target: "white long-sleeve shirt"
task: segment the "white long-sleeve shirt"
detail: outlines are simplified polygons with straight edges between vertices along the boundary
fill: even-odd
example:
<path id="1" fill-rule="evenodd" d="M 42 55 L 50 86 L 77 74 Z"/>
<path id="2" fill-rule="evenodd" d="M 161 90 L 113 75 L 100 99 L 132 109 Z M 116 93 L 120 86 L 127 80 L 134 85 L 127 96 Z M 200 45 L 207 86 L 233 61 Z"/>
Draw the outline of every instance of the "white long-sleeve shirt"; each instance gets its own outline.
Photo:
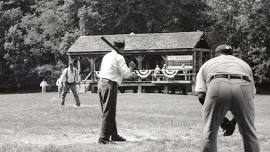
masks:
<path id="1" fill-rule="evenodd" d="M 198 92 L 206 92 L 207 90 L 207 85 L 209 84 L 210 80 L 210 79 L 213 75 L 224 74 L 240 75 L 247 76 L 251 82 L 253 86 L 253 90 L 254 94 L 256 93 L 256 89 L 254 83 L 253 74 L 252 76 L 252 71 L 249 65 L 241 59 L 231 55 L 221 55 L 219 56 L 211 59 L 204 63 L 197 74 L 196 81 L 195 91 Z"/>
<path id="2" fill-rule="evenodd" d="M 132 74 L 130 69 L 128 68 L 126 63 L 124 57 L 113 50 L 109 53 L 108 53 L 103 57 L 100 70 L 99 75 L 100 78 L 104 78 L 117 82 L 117 83 L 119 86 L 122 82 L 123 78 L 127 78 L 131 76 Z"/>
<path id="3" fill-rule="evenodd" d="M 44 80 L 40 83 L 40 87 L 45 87 L 49 86 L 47 82 Z"/>
<path id="4" fill-rule="evenodd" d="M 66 82 L 70 83 L 77 82 L 78 82 L 78 71 L 77 69 L 73 67 L 73 69 L 72 71 L 70 67 L 64 69 L 62 74 L 60 78 L 61 82 L 65 83 Z"/>

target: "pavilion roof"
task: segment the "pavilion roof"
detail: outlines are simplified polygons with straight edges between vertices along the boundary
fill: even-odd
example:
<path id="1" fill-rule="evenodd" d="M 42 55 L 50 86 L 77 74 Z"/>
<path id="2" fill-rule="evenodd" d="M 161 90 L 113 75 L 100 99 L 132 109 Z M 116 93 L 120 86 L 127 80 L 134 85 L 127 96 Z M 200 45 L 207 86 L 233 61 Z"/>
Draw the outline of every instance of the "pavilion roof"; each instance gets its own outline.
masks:
<path id="1" fill-rule="evenodd" d="M 195 32 L 186 32 L 164 33 L 155 33 L 133 34 L 127 34 L 105 35 L 98 35 L 84 36 L 80 36 L 70 48 L 67 52 L 68 54 L 85 53 L 106 52 L 112 49 L 99 38 L 103 36 L 113 44 L 114 41 L 125 41 L 125 49 L 128 53 L 128 51 L 132 51 L 165 50 L 188 49 L 197 48 L 200 41 L 205 41 L 204 32 L 200 31 Z M 206 43 L 208 48 L 205 49 L 211 49 L 206 41 Z"/>

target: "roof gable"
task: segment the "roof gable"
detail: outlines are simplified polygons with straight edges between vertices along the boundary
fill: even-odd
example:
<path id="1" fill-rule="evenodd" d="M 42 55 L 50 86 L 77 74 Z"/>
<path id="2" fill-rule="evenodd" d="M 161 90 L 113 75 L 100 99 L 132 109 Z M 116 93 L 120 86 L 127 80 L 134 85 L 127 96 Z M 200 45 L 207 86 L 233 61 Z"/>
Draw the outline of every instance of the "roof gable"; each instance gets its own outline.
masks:
<path id="1" fill-rule="evenodd" d="M 115 41 L 125 41 L 125 50 L 129 51 L 136 50 L 136 51 L 141 50 L 156 50 L 179 49 L 183 49 L 187 48 L 189 49 L 196 48 L 197 43 L 200 41 L 203 36 L 203 32 L 199 31 L 200 32 L 187 32 L 165 33 L 155 33 L 135 34 L 131 35 L 129 34 L 107 35 L 102 35 L 112 43 Z M 69 48 L 68 53 L 82 53 L 102 51 L 108 51 L 112 49 L 100 39 L 101 35 L 94 35 L 92 36 L 80 36 L 78 40 L 76 40 L 74 44 Z"/>

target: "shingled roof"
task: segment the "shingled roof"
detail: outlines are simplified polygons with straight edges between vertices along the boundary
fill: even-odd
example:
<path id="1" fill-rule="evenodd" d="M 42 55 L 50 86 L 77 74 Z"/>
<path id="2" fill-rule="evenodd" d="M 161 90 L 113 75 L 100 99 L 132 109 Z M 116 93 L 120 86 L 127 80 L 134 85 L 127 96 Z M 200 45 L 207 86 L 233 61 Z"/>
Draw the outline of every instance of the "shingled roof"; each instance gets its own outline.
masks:
<path id="1" fill-rule="evenodd" d="M 165 33 L 155 33 L 135 34 L 131 35 L 131 34 L 106 35 L 81 36 L 80 36 L 69 49 L 66 54 L 78 54 L 82 53 L 85 54 L 90 53 L 90 54 L 94 53 L 108 51 L 112 49 L 99 38 L 103 36 L 111 42 L 118 41 L 125 41 L 126 46 L 125 47 L 125 51 L 140 51 L 154 50 L 187 49 L 197 48 L 198 44 L 201 40 L 205 40 L 204 37 L 204 33 L 200 31 L 196 32 L 187 32 Z"/>

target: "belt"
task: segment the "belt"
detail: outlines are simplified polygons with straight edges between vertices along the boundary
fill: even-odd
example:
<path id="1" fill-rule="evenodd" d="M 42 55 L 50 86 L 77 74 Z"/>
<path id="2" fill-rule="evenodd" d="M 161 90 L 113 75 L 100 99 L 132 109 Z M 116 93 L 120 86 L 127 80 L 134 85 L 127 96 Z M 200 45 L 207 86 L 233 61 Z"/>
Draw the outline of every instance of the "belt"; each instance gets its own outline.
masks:
<path id="1" fill-rule="evenodd" d="M 107 82 L 112 85 L 117 85 L 117 82 L 111 80 L 106 78 L 102 78 L 99 80 Z"/>
<path id="2" fill-rule="evenodd" d="M 70 82 L 65 82 L 67 86 L 68 85 L 75 85 L 76 83 L 77 82 L 68 83 Z"/>
<path id="3" fill-rule="evenodd" d="M 240 79 L 245 80 L 249 82 L 251 82 L 251 81 L 248 76 L 240 75 L 235 75 L 223 74 L 219 74 L 217 75 L 213 75 L 210 79 L 210 81 L 216 78 L 220 78 L 235 79 Z"/>

